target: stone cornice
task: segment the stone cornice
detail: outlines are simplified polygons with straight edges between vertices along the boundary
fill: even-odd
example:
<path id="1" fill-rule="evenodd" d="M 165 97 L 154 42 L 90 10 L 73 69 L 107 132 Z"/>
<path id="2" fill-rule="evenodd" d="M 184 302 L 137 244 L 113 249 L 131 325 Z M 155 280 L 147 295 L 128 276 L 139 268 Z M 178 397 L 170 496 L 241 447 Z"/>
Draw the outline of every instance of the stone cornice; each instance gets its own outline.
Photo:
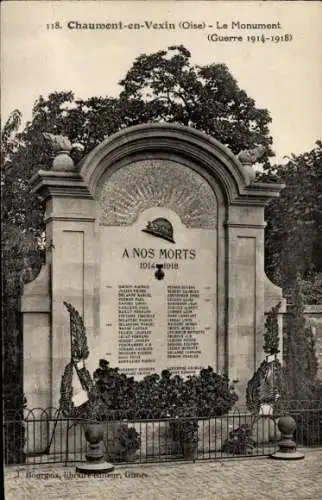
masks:
<path id="1" fill-rule="evenodd" d="M 224 225 L 225 227 L 230 228 L 234 228 L 261 229 L 265 229 L 266 225 L 266 223 L 262 224 L 241 223 L 239 223 L 225 222 Z"/>
<path id="2" fill-rule="evenodd" d="M 50 223 L 55 221 L 70 222 L 76 221 L 79 222 L 95 222 L 96 218 L 94 217 L 84 217 L 80 215 L 71 215 L 69 216 L 58 215 L 54 216 L 48 216 L 45 220 L 46 223 Z"/>
<path id="3" fill-rule="evenodd" d="M 278 198 L 280 192 L 285 186 L 284 184 L 252 182 L 250 185 L 244 187 L 239 194 L 237 198 L 231 201 L 231 205 L 242 205 L 244 204 L 256 206 L 264 206 L 273 198 Z"/>
<path id="4" fill-rule="evenodd" d="M 77 172 L 67 172 L 49 171 L 39 170 L 31 179 L 32 192 L 38 192 L 45 200 L 50 197 L 62 197 L 85 198 L 92 198 L 92 197 L 81 175 Z"/>

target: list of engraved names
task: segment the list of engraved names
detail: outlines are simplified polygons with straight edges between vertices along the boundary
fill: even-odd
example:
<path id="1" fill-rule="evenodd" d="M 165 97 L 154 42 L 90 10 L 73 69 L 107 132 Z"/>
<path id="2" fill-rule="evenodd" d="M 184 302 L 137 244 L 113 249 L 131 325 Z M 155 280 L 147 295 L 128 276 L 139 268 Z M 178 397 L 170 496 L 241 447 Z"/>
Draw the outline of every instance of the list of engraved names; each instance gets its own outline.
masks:
<path id="1" fill-rule="evenodd" d="M 151 311 L 148 304 L 147 299 L 151 298 L 150 285 L 119 285 L 118 292 L 118 325 L 119 329 L 118 346 L 118 361 L 120 364 L 143 363 L 154 363 L 153 354 L 152 337 L 152 329 L 154 325 L 154 315 Z"/>
<path id="2" fill-rule="evenodd" d="M 198 330 L 198 325 L 200 294 L 199 289 L 194 286 L 176 285 L 167 287 L 167 298 L 168 320 L 167 355 L 168 359 L 183 359 L 198 358 L 201 353 L 198 336 L 204 334 L 204 330 Z"/>
<path id="3" fill-rule="evenodd" d="M 118 361 L 120 365 L 124 365 L 141 363 L 154 364 L 155 360 L 153 341 L 153 331 L 158 319 L 156 311 L 151 310 L 150 299 L 152 298 L 150 285 L 138 284 L 118 285 Z M 164 347 L 168 359 L 198 359 L 201 354 L 199 342 L 199 337 L 204 334 L 204 330 L 198 330 L 200 302 L 200 291 L 195 285 L 170 285 L 166 288 L 167 320 L 167 343 Z"/>

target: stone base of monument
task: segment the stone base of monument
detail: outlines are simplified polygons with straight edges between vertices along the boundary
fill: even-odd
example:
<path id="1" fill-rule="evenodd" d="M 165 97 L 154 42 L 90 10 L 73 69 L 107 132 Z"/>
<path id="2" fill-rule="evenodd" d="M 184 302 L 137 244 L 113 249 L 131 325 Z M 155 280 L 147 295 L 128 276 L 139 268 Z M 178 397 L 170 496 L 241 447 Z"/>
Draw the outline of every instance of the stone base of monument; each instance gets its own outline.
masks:
<path id="1" fill-rule="evenodd" d="M 86 456 L 86 462 L 76 465 L 76 471 L 85 474 L 95 474 L 112 472 L 114 469 L 114 465 L 104 460 L 104 453 L 102 447 L 102 443 L 97 443 L 93 444 L 89 443 L 89 450 Z"/>
<path id="2" fill-rule="evenodd" d="M 300 452 L 296 451 L 292 452 L 284 452 L 279 450 L 270 456 L 270 458 L 274 459 L 291 460 L 295 460 L 304 459 L 304 454 Z"/>
<path id="3" fill-rule="evenodd" d="M 104 432 L 102 424 L 98 423 L 92 423 L 84 426 L 85 430 L 85 437 L 88 443 L 88 450 L 86 454 L 86 462 L 80 464 L 76 466 L 76 472 L 87 474 L 96 474 L 112 472 L 114 470 L 114 466 L 110 463 L 105 461 L 104 456 L 103 442 L 102 441 Z"/>
<path id="4" fill-rule="evenodd" d="M 270 457 L 274 459 L 291 460 L 296 460 L 304 458 L 304 454 L 296 450 L 296 444 L 293 439 L 293 434 L 295 430 L 296 426 L 295 420 L 290 416 L 284 416 L 279 419 L 278 423 L 278 427 L 281 433 L 282 439 L 279 443 L 279 450 L 272 454 Z"/>
<path id="5" fill-rule="evenodd" d="M 76 467 L 76 472 L 78 472 L 84 474 L 95 474 L 108 473 L 113 471 L 115 467 L 111 464 L 103 460 L 99 462 L 87 462 L 80 464 Z"/>

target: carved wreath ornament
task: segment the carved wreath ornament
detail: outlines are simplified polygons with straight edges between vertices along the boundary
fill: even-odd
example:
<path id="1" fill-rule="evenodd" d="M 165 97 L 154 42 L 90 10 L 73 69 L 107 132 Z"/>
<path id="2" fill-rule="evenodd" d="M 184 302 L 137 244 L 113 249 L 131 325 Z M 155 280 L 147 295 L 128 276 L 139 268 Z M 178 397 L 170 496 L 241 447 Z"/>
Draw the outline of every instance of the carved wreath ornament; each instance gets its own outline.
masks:
<path id="1" fill-rule="evenodd" d="M 71 360 L 66 366 L 61 380 L 60 397 L 60 408 L 64 416 L 69 416 L 76 417 L 80 415 L 83 409 L 74 405 L 73 398 L 73 378 L 76 373 L 82 388 L 88 394 L 92 387 L 93 383 L 91 376 L 85 365 L 85 361 L 89 355 L 89 351 L 87 341 L 86 331 L 83 320 L 79 313 L 70 303 L 63 302 L 69 313 L 70 319 L 71 356 Z M 82 367 L 79 366 L 80 362 L 84 363 Z"/>
<path id="2" fill-rule="evenodd" d="M 258 414 L 262 404 L 274 405 L 279 398 L 281 393 L 282 375 L 282 369 L 280 361 L 276 358 L 270 361 L 266 359 L 262 362 L 250 381 L 248 383 L 246 391 L 246 396 L 247 406 L 250 411 L 255 414 Z"/>

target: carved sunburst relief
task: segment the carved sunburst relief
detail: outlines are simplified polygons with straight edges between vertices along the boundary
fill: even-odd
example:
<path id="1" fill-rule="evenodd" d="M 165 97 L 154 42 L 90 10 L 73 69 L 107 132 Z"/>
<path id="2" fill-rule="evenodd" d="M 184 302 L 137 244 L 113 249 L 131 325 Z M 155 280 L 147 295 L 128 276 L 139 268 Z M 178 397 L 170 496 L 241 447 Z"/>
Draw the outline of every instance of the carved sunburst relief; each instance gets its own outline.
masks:
<path id="1" fill-rule="evenodd" d="M 217 202 L 214 192 L 208 183 L 202 176 L 192 169 L 174 161 L 162 159 L 153 159 L 137 161 L 120 168 L 115 172 L 111 176 L 102 186 L 99 197 L 99 203 L 101 207 L 100 224 L 110 226 L 124 226 L 133 224 L 144 210 L 154 207 L 164 207 L 172 210 L 179 215 L 183 224 L 190 228 L 215 229 L 217 217 Z"/>

